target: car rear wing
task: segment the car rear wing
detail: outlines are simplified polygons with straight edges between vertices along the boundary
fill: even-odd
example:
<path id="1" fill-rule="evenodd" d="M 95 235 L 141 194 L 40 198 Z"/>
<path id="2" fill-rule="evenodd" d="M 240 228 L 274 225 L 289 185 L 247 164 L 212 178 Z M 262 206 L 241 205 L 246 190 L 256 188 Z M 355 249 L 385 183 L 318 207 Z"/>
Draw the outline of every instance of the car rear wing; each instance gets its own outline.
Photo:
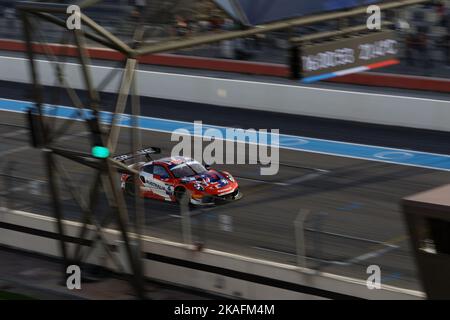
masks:
<path id="1" fill-rule="evenodd" d="M 113 158 L 115 160 L 124 163 L 137 157 L 141 156 L 145 156 L 145 157 L 148 161 L 152 161 L 151 154 L 159 154 L 161 153 L 161 149 L 156 147 L 150 147 L 143 149 L 139 150 L 135 153 L 131 153 L 122 155 L 119 155 Z"/>

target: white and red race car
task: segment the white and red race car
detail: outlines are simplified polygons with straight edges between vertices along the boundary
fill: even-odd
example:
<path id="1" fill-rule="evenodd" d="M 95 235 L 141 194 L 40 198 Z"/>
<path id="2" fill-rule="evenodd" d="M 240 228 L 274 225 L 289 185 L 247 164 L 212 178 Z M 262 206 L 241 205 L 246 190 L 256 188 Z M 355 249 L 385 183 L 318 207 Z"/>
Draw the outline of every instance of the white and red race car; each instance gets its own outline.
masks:
<path id="1" fill-rule="evenodd" d="M 190 195 L 190 203 L 194 205 L 210 205 L 219 202 L 237 200 L 242 197 L 239 188 L 238 183 L 230 173 L 224 171 L 220 172 L 204 166 L 195 160 L 185 157 L 169 157 L 156 160 L 152 160 L 150 154 L 160 153 L 158 148 L 147 148 L 137 152 L 136 156 L 145 156 L 146 161 L 132 163 L 129 167 L 139 171 L 140 194 L 142 197 L 173 202 L 179 202 L 186 192 Z M 135 186 L 132 175 L 123 173 L 121 177 L 121 187 L 128 195 L 135 195 Z M 123 163 L 135 159 L 134 154 L 128 154 L 115 157 L 114 159 Z"/>

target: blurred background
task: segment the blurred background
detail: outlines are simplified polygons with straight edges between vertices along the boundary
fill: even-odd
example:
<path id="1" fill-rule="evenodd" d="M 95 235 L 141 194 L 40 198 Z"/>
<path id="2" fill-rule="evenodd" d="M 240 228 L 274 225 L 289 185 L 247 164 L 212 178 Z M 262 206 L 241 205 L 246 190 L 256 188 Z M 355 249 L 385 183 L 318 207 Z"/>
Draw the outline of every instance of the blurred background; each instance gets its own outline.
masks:
<path id="1" fill-rule="evenodd" d="M 125 40 L 131 40 L 137 23 L 145 23 L 145 37 L 147 42 L 155 42 L 172 37 L 187 37 L 202 33 L 210 33 L 242 29 L 244 27 L 240 21 L 233 20 L 220 6 L 221 1 L 203 0 L 190 1 L 172 0 L 107 0 L 87 10 L 87 14 L 116 35 Z M 389 16 L 383 16 L 396 24 L 394 26 L 402 41 L 401 64 L 378 71 L 405 74 L 450 78 L 450 17 L 450 0 L 433 0 L 426 4 L 397 9 L 389 12 Z M 238 39 L 176 52 L 176 54 L 275 63 L 287 64 L 288 58 L 289 38 L 321 31 L 334 30 L 344 27 L 345 23 L 333 21 L 286 31 L 266 34 L 244 39 Z M 22 39 L 20 24 L 14 8 L 15 1 L 1 0 L 0 5 L 1 22 L 0 27 L 0 37 L 10 39 Z M 44 29 L 49 41 L 58 42 L 60 31 L 48 24 L 48 28 Z M 331 3 L 322 7 L 331 10 L 344 7 L 345 2 L 340 1 L 335 4 Z M 352 18 L 349 24 L 364 24 L 365 18 L 358 19 Z M 260 14 L 260 9 L 253 14 Z M 62 1 L 68 4 L 72 1 Z M 305 13 L 314 12 L 312 9 Z"/>

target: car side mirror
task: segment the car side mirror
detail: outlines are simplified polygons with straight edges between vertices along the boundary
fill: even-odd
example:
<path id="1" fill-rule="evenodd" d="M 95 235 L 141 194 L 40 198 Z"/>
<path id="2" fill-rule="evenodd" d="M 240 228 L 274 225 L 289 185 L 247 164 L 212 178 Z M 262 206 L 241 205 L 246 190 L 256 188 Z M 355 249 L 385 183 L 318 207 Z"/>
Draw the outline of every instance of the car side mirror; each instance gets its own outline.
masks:
<path id="1" fill-rule="evenodd" d="M 205 164 L 205 168 L 208 170 L 212 169 L 211 168 L 211 165 L 207 164 Z"/>

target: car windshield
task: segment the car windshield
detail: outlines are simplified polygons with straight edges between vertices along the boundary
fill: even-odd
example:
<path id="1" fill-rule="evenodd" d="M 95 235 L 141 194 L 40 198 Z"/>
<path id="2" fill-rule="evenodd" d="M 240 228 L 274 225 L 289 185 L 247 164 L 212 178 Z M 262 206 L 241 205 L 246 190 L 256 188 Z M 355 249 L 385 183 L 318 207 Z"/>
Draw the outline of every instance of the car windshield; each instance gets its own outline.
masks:
<path id="1" fill-rule="evenodd" d="M 179 178 L 192 176 L 203 173 L 207 171 L 204 166 L 197 162 L 187 162 L 182 164 L 181 164 L 171 168 L 171 171 L 176 178 Z"/>

